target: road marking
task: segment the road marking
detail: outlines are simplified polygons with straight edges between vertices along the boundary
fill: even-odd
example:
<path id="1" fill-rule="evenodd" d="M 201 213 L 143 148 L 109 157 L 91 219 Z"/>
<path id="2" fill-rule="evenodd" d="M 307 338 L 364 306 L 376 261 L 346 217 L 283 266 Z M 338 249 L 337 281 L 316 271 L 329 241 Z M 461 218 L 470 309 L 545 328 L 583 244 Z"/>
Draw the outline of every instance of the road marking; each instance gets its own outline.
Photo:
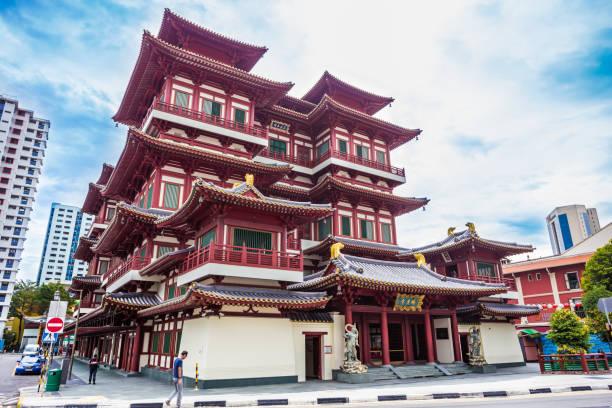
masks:
<path id="1" fill-rule="evenodd" d="M 17 369 L 18 365 L 17 363 L 14 368 L 13 372 L 11 376 L 14 377 L 16 372 L 16 367 Z"/>

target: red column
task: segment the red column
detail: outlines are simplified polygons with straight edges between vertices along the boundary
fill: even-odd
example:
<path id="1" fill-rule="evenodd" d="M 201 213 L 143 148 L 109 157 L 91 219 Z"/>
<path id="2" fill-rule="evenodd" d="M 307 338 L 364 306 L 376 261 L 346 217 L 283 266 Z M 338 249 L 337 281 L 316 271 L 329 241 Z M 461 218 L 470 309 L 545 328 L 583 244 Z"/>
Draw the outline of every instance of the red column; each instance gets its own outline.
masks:
<path id="1" fill-rule="evenodd" d="M 381 312 L 381 326 L 382 348 L 382 365 L 390 365 L 389 339 L 388 327 L 387 312 L 384 305 Z"/>
<path id="2" fill-rule="evenodd" d="M 357 211 L 357 204 L 354 204 L 353 207 L 352 211 L 353 225 L 353 230 L 351 235 L 355 238 L 359 238 L 358 224 Z"/>
<path id="3" fill-rule="evenodd" d="M 340 217 L 337 209 L 336 210 L 331 218 L 332 220 L 332 234 L 335 236 L 339 236 L 339 221 Z M 337 203 L 333 206 L 337 208 L 337 207 Z"/>
<path id="4" fill-rule="evenodd" d="M 138 324 L 136 329 L 136 333 L 133 342 L 133 349 L 131 354 L 131 358 L 130 371 L 133 372 L 139 372 L 140 348 L 142 333 L 142 324 Z"/>
<path id="5" fill-rule="evenodd" d="M 216 231 L 216 238 L 215 240 L 217 244 L 223 245 L 225 244 L 224 237 L 224 224 L 223 219 L 220 215 L 218 218 L 217 216 Z"/>
<path id="6" fill-rule="evenodd" d="M 476 273 L 474 269 L 474 264 L 471 255 L 469 255 L 467 260 L 468 264 L 468 274 L 471 276 L 476 276 Z"/>
<path id="7" fill-rule="evenodd" d="M 460 340 L 458 329 L 457 317 L 455 307 L 451 311 L 451 329 L 453 341 L 454 357 L 456 362 L 461 362 L 462 360 Z"/>
<path id="8" fill-rule="evenodd" d="M 362 329 L 364 332 L 364 338 L 365 342 L 362 347 L 364 348 L 364 356 L 362 361 L 365 365 L 371 363 L 370 355 L 370 339 L 368 321 L 365 314 L 362 314 L 363 327 Z"/>
<path id="9" fill-rule="evenodd" d="M 414 361 L 414 353 L 412 339 L 412 333 L 411 329 L 412 325 L 411 324 L 407 318 L 405 318 L 405 337 L 407 353 L 407 361 Z"/>
<path id="10" fill-rule="evenodd" d="M 430 308 L 426 308 L 424 315 L 424 324 L 426 341 L 427 349 L 427 362 L 434 362 L 434 349 L 432 333 Z"/>
<path id="11" fill-rule="evenodd" d="M 350 301 L 346 300 L 345 303 L 345 324 L 350 324 L 352 325 L 354 323 L 352 313 L 352 305 Z"/>
<path id="12" fill-rule="evenodd" d="M 283 226 L 283 228 L 281 232 L 281 237 L 280 250 L 281 252 L 285 252 L 287 248 L 287 227 L 285 226 Z"/>

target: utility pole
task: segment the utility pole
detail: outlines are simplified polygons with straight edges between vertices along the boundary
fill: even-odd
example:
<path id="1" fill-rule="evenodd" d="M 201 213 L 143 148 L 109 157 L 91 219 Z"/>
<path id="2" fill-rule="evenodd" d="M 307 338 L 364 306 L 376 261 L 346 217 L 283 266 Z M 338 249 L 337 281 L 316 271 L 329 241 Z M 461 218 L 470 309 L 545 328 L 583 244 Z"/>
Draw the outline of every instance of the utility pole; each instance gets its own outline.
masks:
<path id="1" fill-rule="evenodd" d="M 81 313 L 80 313 L 82 297 L 82 293 L 83 289 L 78 289 L 79 293 L 78 310 L 75 326 L 74 338 L 73 340 L 72 349 L 70 357 L 69 369 L 68 374 L 68 380 L 72 379 L 71 378 L 72 369 L 74 356 L 75 352 L 75 348 L 77 340 L 78 329 L 79 321 Z"/>

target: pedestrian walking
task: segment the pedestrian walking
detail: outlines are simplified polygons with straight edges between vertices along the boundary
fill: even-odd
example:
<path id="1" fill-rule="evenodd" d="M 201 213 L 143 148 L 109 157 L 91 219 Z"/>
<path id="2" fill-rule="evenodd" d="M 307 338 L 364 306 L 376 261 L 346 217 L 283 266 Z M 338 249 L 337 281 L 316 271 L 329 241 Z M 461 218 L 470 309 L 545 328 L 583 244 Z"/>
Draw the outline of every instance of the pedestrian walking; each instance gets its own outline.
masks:
<path id="1" fill-rule="evenodd" d="M 95 386 L 96 380 L 96 375 L 98 368 L 98 363 L 99 365 L 98 358 L 98 357 L 95 353 L 94 355 L 89 361 L 89 384 L 92 384 L 92 380 L 93 378 L 93 383 Z"/>
<path id="2" fill-rule="evenodd" d="M 187 357 L 188 353 L 186 350 L 183 350 L 180 355 L 180 356 L 175 359 L 173 365 L 173 383 L 175 388 L 169 398 L 165 401 L 166 405 L 170 406 L 171 401 L 176 395 L 177 399 L 177 408 L 180 408 L 181 406 L 183 387 L 183 360 Z"/>

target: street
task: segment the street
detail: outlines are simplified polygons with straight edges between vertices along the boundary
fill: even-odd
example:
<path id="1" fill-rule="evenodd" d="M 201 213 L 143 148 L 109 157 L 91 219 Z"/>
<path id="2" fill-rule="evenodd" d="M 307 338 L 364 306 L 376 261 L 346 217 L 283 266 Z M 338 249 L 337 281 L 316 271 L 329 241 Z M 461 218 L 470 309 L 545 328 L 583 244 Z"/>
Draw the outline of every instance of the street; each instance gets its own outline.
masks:
<path id="1" fill-rule="evenodd" d="M 5 353 L 7 354 L 0 354 L 0 402 L 8 398 L 15 396 L 19 388 L 34 385 L 38 383 L 38 375 L 13 375 L 17 362 L 21 355 L 19 354 Z"/>

